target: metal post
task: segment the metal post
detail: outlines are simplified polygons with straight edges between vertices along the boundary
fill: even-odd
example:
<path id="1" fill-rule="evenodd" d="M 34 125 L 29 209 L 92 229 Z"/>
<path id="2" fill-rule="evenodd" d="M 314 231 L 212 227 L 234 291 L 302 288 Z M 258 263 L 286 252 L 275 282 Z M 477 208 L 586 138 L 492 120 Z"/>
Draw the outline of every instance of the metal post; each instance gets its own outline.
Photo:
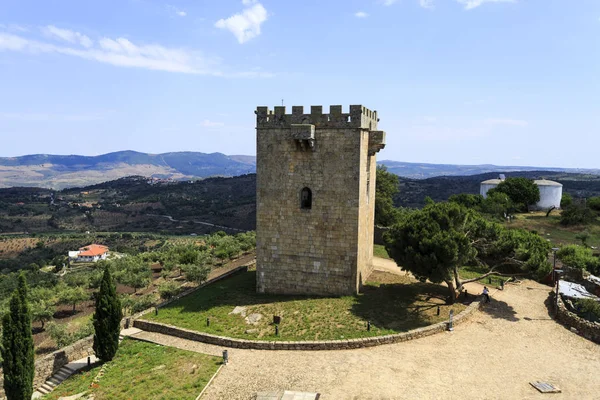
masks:
<path id="1" fill-rule="evenodd" d="M 223 364 L 226 365 L 227 365 L 228 361 L 228 350 L 223 350 Z"/>
<path id="2" fill-rule="evenodd" d="M 501 290 L 504 290 L 504 285 L 505 283 L 503 279 L 500 281 Z"/>
<path id="3" fill-rule="evenodd" d="M 279 334 L 279 332 L 278 325 L 275 325 L 275 335 L 278 336 Z"/>
<path id="4" fill-rule="evenodd" d="M 437 316 L 441 315 L 440 314 L 440 307 L 438 304 L 437 309 Z"/>
<path id="5" fill-rule="evenodd" d="M 371 326 L 370 321 L 367 321 L 367 331 L 370 331 L 371 330 Z"/>
<path id="6" fill-rule="evenodd" d="M 91 365 L 91 358 L 89 355 L 87 358 L 87 366 L 90 367 Z"/>
<path id="7" fill-rule="evenodd" d="M 448 329 L 449 331 L 453 331 L 453 310 L 450 310 L 449 317 Z"/>
<path id="8" fill-rule="evenodd" d="M 207 316 L 206 321 L 206 325 L 207 327 L 210 326 L 210 320 Z"/>
<path id="9" fill-rule="evenodd" d="M 559 294 L 559 276 L 557 272 L 556 277 L 556 301 L 555 308 L 557 316 L 558 314 Z"/>

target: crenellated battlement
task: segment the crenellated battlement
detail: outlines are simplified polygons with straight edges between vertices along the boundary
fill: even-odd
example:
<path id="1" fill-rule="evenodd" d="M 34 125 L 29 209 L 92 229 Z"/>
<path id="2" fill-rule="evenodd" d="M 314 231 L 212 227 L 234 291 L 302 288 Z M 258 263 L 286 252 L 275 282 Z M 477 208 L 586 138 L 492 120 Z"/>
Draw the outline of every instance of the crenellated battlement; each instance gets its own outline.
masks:
<path id="1" fill-rule="evenodd" d="M 292 106 L 292 114 L 286 114 L 286 106 L 275 106 L 273 111 L 266 107 L 257 107 L 255 113 L 257 116 L 257 128 L 291 128 L 292 125 L 301 124 L 308 124 L 313 125 L 318 128 L 358 128 L 372 130 L 377 130 L 377 124 L 379 120 L 377 116 L 377 111 L 373 111 L 361 105 L 351 105 L 348 113 L 343 113 L 341 105 L 331 105 L 328 115 L 323 113 L 323 106 L 311 106 L 310 113 L 306 114 L 303 106 Z"/>

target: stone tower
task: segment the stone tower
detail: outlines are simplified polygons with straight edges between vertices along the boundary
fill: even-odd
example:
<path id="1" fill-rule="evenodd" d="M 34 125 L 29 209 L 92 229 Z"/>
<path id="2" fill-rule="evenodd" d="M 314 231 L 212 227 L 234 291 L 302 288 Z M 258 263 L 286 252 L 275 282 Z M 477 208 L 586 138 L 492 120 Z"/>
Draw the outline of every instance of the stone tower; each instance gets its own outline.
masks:
<path id="1" fill-rule="evenodd" d="M 351 105 L 349 113 L 342 113 L 342 106 L 330 106 L 330 114 L 323 114 L 322 106 L 312 106 L 309 114 L 305 114 L 302 106 L 293 106 L 291 114 L 286 114 L 286 107 L 275 107 L 274 112 L 265 107 L 257 107 L 257 267 L 257 292 L 263 293 L 322 295 L 345 295 L 357 293 L 372 270 L 376 163 L 375 154 L 385 146 L 385 132 L 377 130 L 377 113 L 359 105 Z"/>

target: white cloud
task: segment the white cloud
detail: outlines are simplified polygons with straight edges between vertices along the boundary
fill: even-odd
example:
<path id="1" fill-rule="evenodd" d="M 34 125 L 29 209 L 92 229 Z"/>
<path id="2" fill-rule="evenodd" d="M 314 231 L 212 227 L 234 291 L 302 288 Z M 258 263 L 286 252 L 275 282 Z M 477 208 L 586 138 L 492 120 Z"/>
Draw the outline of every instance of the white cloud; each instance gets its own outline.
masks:
<path id="1" fill-rule="evenodd" d="M 187 16 L 187 13 L 183 10 L 171 5 L 167 5 L 167 9 L 174 15 L 178 16 L 179 17 L 183 17 Z"/>
<path id="2" fill-rule="evenodd" d="M 422 8 L 431 9 L 435 8 L 434 7 L 434 5 L 433 0 L 419 0 L 419 3 Z"/>
<path id="3" fill-rule="evenodd" d="M 263 5 L 255 0 L 243 0 L 242 3 L 249 8 L 244 9 L 242 13 L 235 14 L 227 19 L 220 19 L 215 24 L 216 27 L 222 29 L 226 29 L 233 33 L 240 44 L 242 44 L 261 34 L 261 24 L 267 20 L 268 16 L 267 12 Z"/>
<path id="4" fill-rule="evenodd" d="M 54 45 L 56 44 L 31 39 L 20 36 L 0 32 L 0 51 L 11 51 L 32 54 L 48 53 L 66 55 L 122 67 L 138 68 L 171 72 L 229 77 L 271 77 L 270 73 L 258 71 L 226 72 L 220 62 L 218 58 L 205 57 L 197 51 L 179 48 L 170 48 L 156 44 L 144 45 L 138 45 L 125 38 L 102 38 L 88 48 Z"/>
<path id="5" fill-rule="evenodd" d="M 499 125 L 508 126 L 521 127 L 525 127 L 529 125 L 528 121 L 522 120 L 513 119 L 497 118 L 493 118 L 485 120 L 485 123 L 489 125 Z"/>
<path id="6" fill-rule="evenodd" d="M 212 128 L 217 127 L 223 127 L 225 124 L 222 122 L 217 122 L 206 119 L 200 124 L 200 125 L 204 127 Z"/>
<path id="7" fill-rule="evenodd" d="M 82 46 L 88 48 L 93 46 L 93 41 L 89 37 L 78 32 L 73 31 L 65 29 L 61 29 L 51 25 L 42 28 L 43 33 L 49 37 L 53 38 L 57 38 L 70 43 L 83 45 Z"/>
<path id="8" fill-rule="evenodd" d="M 365 18 L 369 16 L 369 14 L 366 14 L 368 13 L 361 11 L 359 11 L 355 13 L 355 17 L 360 18 Z"/>
<path id="9" fill-rule="evenodd" d="M 480 6 L 485 3 L 498 3 L 503 2 L 510 3 L 514 3 L 517 1 L 515 0 L 456 0 L 458 3 L 464 5 L 466 10 L 474 9 L 475 8 Z"/>
<path id="10" fill-rule="evenodd" d="M 380 3 L 384 5 L 385 6 L 390 6 L 397 2 L 399 0 L 380 0 Z"/>

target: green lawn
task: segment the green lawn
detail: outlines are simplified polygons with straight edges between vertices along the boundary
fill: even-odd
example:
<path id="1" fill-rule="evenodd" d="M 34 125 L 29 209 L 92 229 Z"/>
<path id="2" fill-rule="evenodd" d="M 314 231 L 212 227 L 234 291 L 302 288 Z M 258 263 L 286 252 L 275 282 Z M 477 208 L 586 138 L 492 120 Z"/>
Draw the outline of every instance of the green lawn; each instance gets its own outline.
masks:
<path id="1" fill-rule="evenodd" d="M 389 259 L 391 258 L 388 254 L 384 246 L 375 244 L 374 247 L 373 255 L 376 257 L 384 258 Z"/>
<path id="2" fill-rule="evenodd" d="M 57 399 L 63 396 L 70 396 L 86 391 L 94 395 L 95 400 L 110 399 L 122 400 L 135 399 L 195 399 L 217 370 L 221 362 L 220 358 L 134 340 L 126 339 L 121 343 L 118 353 L 108 365 L 105 374 L 98 383 L 90 387 L 91 383 L 100 370 L 100 365 L 86 372 L 79 373 L 74 375 L 58 386 L 56 390 L 43 398 L 46 399 Z M 193 365 L 198 366 L 195 372 L 191 373 Z"/>
<path id="3" fill-rule="evenodd" d="M 248 271 L 215 283 L 199 290 L 159 310 L 158 316 L 151 314 L 144 318 L 193 330 L 238 338 L 268 340 L 328 340 L 357 338 L 401 332 L 446 320 L 451 307 L 456 314 L 466 307 L 460 303 L 450 306 L 444 304 L 447 289 L 439 285 L 417 282 L 406 276 L 375 271 L 361 294 L 355 296 L 333 297 L 311 297 L 264 295 L 257 294 L 255 283 L 256 271 Z M 246 315 L 257 313 L 264 317 L 255 325 L 248 324 L 243 316 L 231 313 L 237 305 L 246 307 Z M 274 315 L 281 316 L 280 335 L 275 337 L 275 328 L 272 323 Z M 367 321 L 371 321 L 371 332 L 366 331 Z M 437 316 L 437 305 L 441 305 L 441 315 Z M 210 326 L 206 326 L 206 318 L 210 318 Z"/>

